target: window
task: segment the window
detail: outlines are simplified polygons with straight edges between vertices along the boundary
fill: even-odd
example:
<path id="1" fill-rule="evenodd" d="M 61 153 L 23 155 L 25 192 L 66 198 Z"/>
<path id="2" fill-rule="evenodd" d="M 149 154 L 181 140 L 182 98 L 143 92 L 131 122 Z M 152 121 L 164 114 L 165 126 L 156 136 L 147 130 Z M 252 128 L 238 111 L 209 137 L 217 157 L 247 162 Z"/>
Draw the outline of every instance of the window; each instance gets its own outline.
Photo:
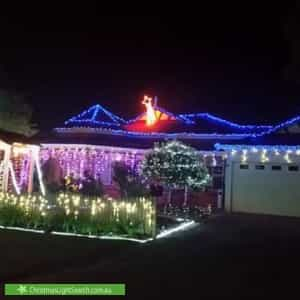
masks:
<path id="1" fill-rule="evenodd" d="M 279 165 L 273 165 L 272 168 L 272 170 L 277 171 L 283 170 L 281 169 L 283 168 Z"/>
<path id="2" fill-rule="evenodd" d="M 298 171 L 299 169 L 299 167 L 297 166 L 289 166 L 288 169 L 290 171 Z"/>
<path id="3" fill-rule="evenodd" d="M 249 169 L 249 165 L 247 164 L 241 164 L 240 167 L 240 169 Z"/>
<path id="4" fill-rule="evenodd" d="M 257 170 L 264 170 L 265 168 L 265 166 L 263 165 L 256 165 L 255 168 Z"/>

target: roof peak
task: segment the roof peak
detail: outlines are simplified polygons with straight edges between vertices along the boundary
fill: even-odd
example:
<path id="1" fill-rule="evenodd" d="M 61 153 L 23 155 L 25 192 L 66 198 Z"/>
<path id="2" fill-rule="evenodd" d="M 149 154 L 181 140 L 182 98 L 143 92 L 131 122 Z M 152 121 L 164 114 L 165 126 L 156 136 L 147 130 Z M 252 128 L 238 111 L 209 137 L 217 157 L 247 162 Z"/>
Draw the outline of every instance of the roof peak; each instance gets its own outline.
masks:
<path id="1" fill-rule="evenodd" d="M 93 105 L 79 114 L 67 120 L 64 124 L 66 125 L 70 124 L 87 123 L 91 123 L 97 125 L 112 125 L 119 126 L 124 123 L 125 123 L 125 120 L 119 117 L 108 110 L 98 103 L 98 104 Z"/>

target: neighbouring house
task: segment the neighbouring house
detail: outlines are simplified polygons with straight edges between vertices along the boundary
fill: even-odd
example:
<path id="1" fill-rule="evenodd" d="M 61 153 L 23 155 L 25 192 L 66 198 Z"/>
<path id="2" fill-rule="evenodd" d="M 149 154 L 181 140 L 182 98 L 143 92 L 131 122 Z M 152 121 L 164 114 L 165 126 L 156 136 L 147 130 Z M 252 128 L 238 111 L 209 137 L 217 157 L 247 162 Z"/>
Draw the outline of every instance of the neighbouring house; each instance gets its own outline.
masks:
<path id="1" fill-rule="evenodd" d="M 31 193 L 33 190 L 34 177 L 35 175 L 39 186 L 38 188 L 44 195 L 45 191 L 43 183 L 39 157 L 39 146 L 34 144 L 27 144 L 27 138 L 22 135 L 0 130 L 0 186 L 1 191 L 11 191 L 20 194 L 25 192 Z"/>

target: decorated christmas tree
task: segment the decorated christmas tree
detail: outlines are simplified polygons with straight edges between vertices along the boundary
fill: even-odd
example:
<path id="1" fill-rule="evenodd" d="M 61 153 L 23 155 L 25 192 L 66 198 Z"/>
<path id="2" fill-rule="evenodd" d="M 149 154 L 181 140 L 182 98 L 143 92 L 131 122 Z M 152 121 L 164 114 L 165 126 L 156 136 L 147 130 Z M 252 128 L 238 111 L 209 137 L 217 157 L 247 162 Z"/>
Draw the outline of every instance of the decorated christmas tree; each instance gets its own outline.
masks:
<path id="1" fill-rule="evenodd" d="M 160 182 L 170 190 L 177 189 L 185 189 L 185 199 L 184 203 L 186 204 L 187 200 L 187 192 L 188 188 L 201 188 L 207 185 L 210 181 L 210 177 L 203 161 L 198 152 L 193 148 L 175 140 L 162 144 L 156 144 L 153 150 L 146 155 L 141 168 L 143 176 L 150 181 Z"/>

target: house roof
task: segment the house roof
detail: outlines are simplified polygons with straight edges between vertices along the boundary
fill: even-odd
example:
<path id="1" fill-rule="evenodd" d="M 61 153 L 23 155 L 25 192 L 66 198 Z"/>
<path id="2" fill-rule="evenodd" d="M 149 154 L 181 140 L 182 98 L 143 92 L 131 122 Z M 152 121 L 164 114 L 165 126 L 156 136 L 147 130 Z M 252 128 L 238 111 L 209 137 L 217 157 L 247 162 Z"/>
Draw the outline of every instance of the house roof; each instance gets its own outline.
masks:
<path id="1" fill-rule="evenodd" d="M 80 127 L 93 129 L 96 128 L 122 130 L 126 132 L 158 133 L 165 134 L 189 133 L 202 134 L 222 134 L 226 135 L 230 134 L 245 135 L 259 134 L 266 131 L 270 130 L 273 126 L 265 125 L 242 125 L 220 118 L 208 113 L 182 114 L 176 115 L 156 105 L 154 109 L 157 120 L 154 125 L 148 126 L 146 123 L 146 111 L 135 118 L 127 121 L 112 113 L 99 104 L 92 106 L 78 115 L 67 120 L 64 124 L 66 128 L 76 128 Z"/>
<path id="2" fill-rule="evenodd" d="M 99 128 L 97 127 L 112 128 L 117 128 L 121 126 L 121 125 L 125 123 L 125 120 L 112 113 L 99 104 L 95 104 L 97 105 L 92 106 L 86 110 L 75 116 L 65 121 L 64 125 L 67 127 L 79 126 L 94 127 Z"/>
<path id="3" fill-rule="evenodd" d="M 208 113 L 184 114 L 180 114 L 176 115 L 156 105 L 153 106 L 157 121 L 153 124 L 147 125 L 145 112 L 139 115 L 135 118 L 127 121 L 113 114 L 102 106 L 98 104 L 91 107 L 66 121 L 63 128 L 56 128 L 50 133 L 45 134 L 41 133 L 36 136 L 34 140 L 41 143 L 64 144 L 81 144 L 104 145 L 145 149 L 152 147 L 155 142 L 177 139 L 182 141 L 198 149 L 205 150 L 213 150 L 215 144 L 225 139 L 227 143 L 234 142 L 271 129 L 271 126 L 265 125 L 242 125 L 225 120 Z"/>
<path id="4" fill-rule="evenodd" d="M 298 115 L 294 117 L 280 123 L 272 127 L 267 130 L 260 133 L 259 135 L 266 135 L 280 133 L 289 133 L 290 130 L 289 129 L 295 126 L 300 127 L 300 115 Z M 299 132 L 300 132 L 300 130 L 296 130 Z"/>
<path id="5" fill-rule="evenodd" d="M 246 125 L 240 124 L 226 120 L 209 113 L 196 113 L 192 114 L 179 114 L 180 117 L 190 121 L 194 126 L 193 126 L 197 132 L 216 133 L 235 133 L 254 134 L 261 133 L 269 130 L 273 127 L 270 125 Z"/>

